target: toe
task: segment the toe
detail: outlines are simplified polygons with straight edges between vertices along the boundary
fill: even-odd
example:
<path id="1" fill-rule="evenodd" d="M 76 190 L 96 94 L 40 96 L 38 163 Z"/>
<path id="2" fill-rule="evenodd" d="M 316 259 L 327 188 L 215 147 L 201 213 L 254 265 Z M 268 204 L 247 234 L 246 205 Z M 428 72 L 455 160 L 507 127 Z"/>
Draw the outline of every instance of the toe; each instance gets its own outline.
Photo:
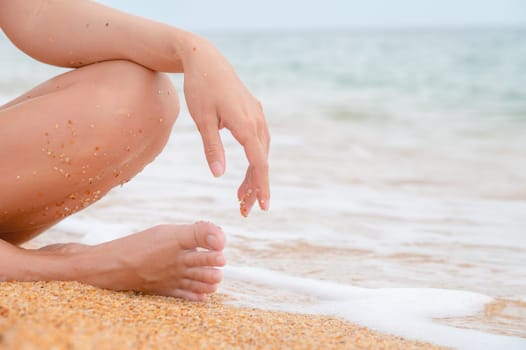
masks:
<path id="1" fill-rule="evenodd" d="M 224 266 L 226 262 L 224 255 L 220 252 L 195 252 L 191 251 L 184 254 L 183 258 L 183 262 L 186 266 L 191 267 L 201 267 L 208 266 L 212 267 L 217 266 Z"/>
<path id="2" fill-rule="evenodd" d="M 209 294 L 214 293 L 217 289 L 217 285 L 215 284 L 211 284 L 193 280 L 189 279 L 182 279 L 180 285 L 182 289 L 190 291 L 197 294 Z"/>
<path id="3" fill-rule="evenodd" d="M 184 231 L 179 237 L 179 243 L 183 249 L 192 249 L 198 247 L 219 251 L 224 249 L 225 245 L 225 236 L 221 228 L 209 222 L 198 222 L 194 224 L 186 226 Z"/>
<path id="4" fill-rule="evenodd" d="M 167 296 L 177 297 L 191 301 L 204 301 L 206 296 L 205 294 L 199 293 L 195 293 L 188 290 L 182 289 L 177 289 L 164 293 L 163 294 Z"/>
<path id="5" fill-rule="evenodd" d="M 217 284 L 221 282 L 223 277 L 221 270 L 213 268 L 201 267 L 196 267 L 187 269 L 186 278 L 211 284 Z"/>

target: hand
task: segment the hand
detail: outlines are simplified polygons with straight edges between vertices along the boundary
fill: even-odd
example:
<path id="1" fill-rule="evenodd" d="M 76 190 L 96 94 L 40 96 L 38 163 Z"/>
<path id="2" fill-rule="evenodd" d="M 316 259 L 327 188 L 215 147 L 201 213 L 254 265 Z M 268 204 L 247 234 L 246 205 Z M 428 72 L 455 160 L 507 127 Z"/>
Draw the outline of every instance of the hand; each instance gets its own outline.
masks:
<path id="1" fill-rule="evenodd" d="M 251 94 L 241 81 L 225 58 L 210 44 L 205 39 L 193 37 L 192 41 L 183 54 L 184 80 L 184 92 L 189 111 L 202 137 L 205 153 L 210 169 L 215 177 L 220 176 L 225 172 L 225 158 L 223 145 L 220 137 L 219 130 L 226 127 L 243 147 L 249 163 L 244 180 L 238 190 L 238 196 L 241 214 L 246 217 L 257 199 L 261 209 L 268 210 L 270 197 L 268 173 L 268 159 L 270 136 L 261 103 Z"/>

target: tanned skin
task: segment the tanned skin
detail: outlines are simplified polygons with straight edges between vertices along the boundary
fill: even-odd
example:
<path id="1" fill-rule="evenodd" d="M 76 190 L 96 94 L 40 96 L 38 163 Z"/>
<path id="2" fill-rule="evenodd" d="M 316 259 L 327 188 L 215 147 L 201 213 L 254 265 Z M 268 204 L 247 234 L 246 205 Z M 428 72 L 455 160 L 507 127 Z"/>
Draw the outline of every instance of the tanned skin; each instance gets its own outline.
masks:
<path id="1" fill-rule="evenodd" d="M 0 107 L 0 279 L 25 281 L 46 280 L 75 280 L 110 289 L 138 291 L 198 300 L 215 291 L 222 278 L 219 267 L 224 265 L 225 235 L 217 225 L 202 221 L 191 225 L 159 225 L 123 238 L 98 245 L 57 244 L 39 249 L 25 249 L 18 246 L 69 216 L 99 200 L 114 187 L 132 178 L 161 152 L 168 139 L 179 112 L 177 92 L 164 72 L 184 73 L 184 94 L 188 108 L 202 138 L 206 158 L 213 176 L 220 176 L 226 171 L 225 158 L 219 130 L 226 127 L 244 149 L 249 164 L 245 178 L 238 190 L 241 214 L 247 216 L 256 200 L 263 211 L 269 208 L 268 156 L 270 137 L 262 106 L 241 81 L 223 55 L 205 38 L 171 26 L 121 12 L 91 1 L 79 0 L 28 0 L 22 1 L 0 0 L 0 27 L 16 47 L 35 59 L 48 64 L 73 69 L 42 84 Z"/>

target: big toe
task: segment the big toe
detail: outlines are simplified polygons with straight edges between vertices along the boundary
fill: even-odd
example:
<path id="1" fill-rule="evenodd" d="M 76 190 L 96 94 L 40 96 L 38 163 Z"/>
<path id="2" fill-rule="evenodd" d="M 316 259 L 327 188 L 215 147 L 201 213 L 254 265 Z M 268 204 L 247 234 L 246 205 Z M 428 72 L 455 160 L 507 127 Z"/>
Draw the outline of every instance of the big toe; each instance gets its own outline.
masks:
<path id="1" fill-rule="evenodd" d="M 225 246 L 225 236 L 221 228 L 209 222 L 199 222 L 188 226 L 188 230 L 180 237 L 180 243 L 183 249 L 193 249 L 199 247 L 217 251 L 223 250 Z"/>

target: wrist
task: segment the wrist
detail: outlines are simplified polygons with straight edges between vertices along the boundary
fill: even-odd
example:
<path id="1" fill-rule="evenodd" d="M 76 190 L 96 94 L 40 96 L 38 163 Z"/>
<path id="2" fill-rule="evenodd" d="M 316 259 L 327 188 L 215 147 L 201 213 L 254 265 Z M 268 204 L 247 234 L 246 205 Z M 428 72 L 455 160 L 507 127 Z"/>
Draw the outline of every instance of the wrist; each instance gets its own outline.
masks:
<path id="1" fill-rule="evenodd" d="M 172 42 L 174 46 L 173 51 L 175 55 L 180 62 L 184 72 L 186 67 L 188 67 L 199 52 L 200 53 L 207 52 L 210 48 L 212 46 L 208 40 L 196 34 L 182 30 L 176 29 L 173 34 L 173 38 Z"/>

